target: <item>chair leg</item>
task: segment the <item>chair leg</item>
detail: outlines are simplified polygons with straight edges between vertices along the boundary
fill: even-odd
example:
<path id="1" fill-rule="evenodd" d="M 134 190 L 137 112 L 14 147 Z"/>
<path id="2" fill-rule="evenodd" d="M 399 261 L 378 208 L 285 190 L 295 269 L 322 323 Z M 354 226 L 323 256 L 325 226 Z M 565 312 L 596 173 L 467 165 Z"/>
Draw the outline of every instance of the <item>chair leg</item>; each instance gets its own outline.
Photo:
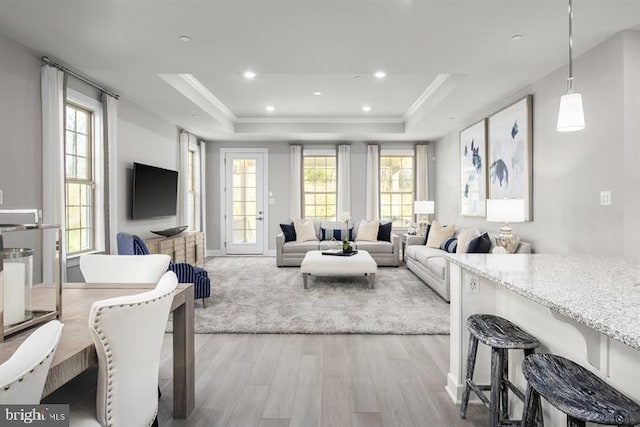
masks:
<path id="1" fill-rule="evenodd" d="M 491 379 L 490 402 L 490 427 L 499 427 L 500 421 L 500 403 L 502 379 L 503 367 L 503 363 L 502 350 L 497 348 L 492 348 L 491 355 Z"/>
<path id="2" fill-rule="evenodd" d="M 202 299 L 203 307 L 204 308 L 206 308 L 206 298 L 203 297 Z"/>
<path id="3" fill-rule="evenodd" d="M 509 420 L 509 407 L 508 394 L 509 390 L 507 385 L 508 377 L 508 363 L 509 357 L 507 349 L 502 349 L 500 350 L 503 366 L 501 380 L 501 414 L 502 420 Z"/>
<path id="4" fill-rule="evenodd" d="M 585 427 L 586 425 L 585 421 L 582 421 L 574 418 L 570 416 L 567 416 L 567 427 Z"/>
<path id="5" fill-rule="evenodd" d="M 541 398 L 539 394 L 535 393 L 535 400 L 536 415 L 535 419 L 537 427 L 544 427 L 544 423 L 543 410 L 541 402 Z M 525 358 L 530 355 L 535 353 L 535 349 L 525 349 L 524 354 Z"/>
<path id="6" fill-rule="evenodd" d="M 540 403 L 539 396 L 535 390 L 528 383 L 525 394 L 525 397 L 521 427 L 534 427 L 535 425 L 537 411 L 537 407 Z"/>
<path id="7" fill-rule="evenodd" d="M 461 404 L 460 415 L 463 420 L 466 416 L 466 414 L 470 393 L 470 388 L 469 383 L 472 381 L 474 372 L 477 352 L 478 342 L 477 338 L 471 334 L 470 335 L 465 380 L 462 399 Z"/>

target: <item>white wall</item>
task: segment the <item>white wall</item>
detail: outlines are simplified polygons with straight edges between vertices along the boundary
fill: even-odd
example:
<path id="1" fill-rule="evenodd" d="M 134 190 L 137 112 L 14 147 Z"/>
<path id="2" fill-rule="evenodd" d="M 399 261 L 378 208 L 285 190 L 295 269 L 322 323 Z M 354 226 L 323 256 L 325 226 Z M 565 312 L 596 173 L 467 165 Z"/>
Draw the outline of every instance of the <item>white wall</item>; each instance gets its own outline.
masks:
<path id="1" fill-rule="evenodd" d="M 604 254 L 615 256 L 632 255 L 630 247 L 636 246 L 640 216 L 638 212 L 638 173 L 635 169 L 639 161 L 637 144 L 638 98 L 630 99 L 630 83 L 634 82 L 637 95 L 637 77 L 640 73 L 637 50 L 633 61 L 629 51 L 638 46 L 638 32 L 618 34 L 573 61 L 576 91 L 583 93 L 586 125 L 585 131 L 559 134 L 555 129 L 559 100 L 564 91 L 567 74 L 566 67 L 556 70 L 510 97 L 484 109 L 468 119 L 465 128 L 529 93 L 533 94 L 533 222 L 512 225 L 516 234 L 533 243 L 535 252 Z M 488 223 L 483 219 L 459 216 L 460 190 L 458 132 L 447 135 L 436 142 L 436 216 L 439 221 L 464 226 L 475 226 L 494 231 L 499 230 L 499 225 Z M 612 191 L 613 206 L 599 206 L 599 194 L 603 189 Z M 623 244 L 625 233 L 632 230 L 637 234 Z"/>

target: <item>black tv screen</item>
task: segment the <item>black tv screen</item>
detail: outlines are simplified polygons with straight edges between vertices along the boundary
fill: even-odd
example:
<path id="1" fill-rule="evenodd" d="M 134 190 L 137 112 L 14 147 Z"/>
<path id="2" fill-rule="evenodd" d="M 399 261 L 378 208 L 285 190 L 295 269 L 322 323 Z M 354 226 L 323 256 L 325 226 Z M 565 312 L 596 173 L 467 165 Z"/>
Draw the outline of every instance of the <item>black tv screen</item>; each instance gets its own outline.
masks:
<path id="1" fill-rule="evenodd" d="M 170 170 L 134 162 L 133 173 L 132 210 L 132 219 L 139 219 L 170 216 L 176 215 L 177 203 L 178 173 L 177 171 Z"/>

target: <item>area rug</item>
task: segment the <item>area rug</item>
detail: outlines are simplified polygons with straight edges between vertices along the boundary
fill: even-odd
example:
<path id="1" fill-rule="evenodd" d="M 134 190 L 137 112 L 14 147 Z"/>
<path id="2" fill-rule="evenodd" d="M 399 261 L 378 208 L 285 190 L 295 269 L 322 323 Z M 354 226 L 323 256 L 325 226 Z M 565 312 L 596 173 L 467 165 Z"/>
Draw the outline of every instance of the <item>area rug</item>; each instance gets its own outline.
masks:
<path id="1" fill-rule="evenodd" d="M 217 257 L 208 259 L 205 267 L 211 276 L 212 292 L 205 309 L 199 301 L 195 308 L 195 333 L 313 333 L 326 334 L 349 333 L 374 334 L 449 334 L 449 305 L 405 267 L 382 267 L 378 269 L 376 289 L 369 289 L 365 276 L 356 277 L 315 276 L 309 277 L 309 289 L 304 289 L 299 268 L 295 267 L 278 268 L 274 257 Z"/>

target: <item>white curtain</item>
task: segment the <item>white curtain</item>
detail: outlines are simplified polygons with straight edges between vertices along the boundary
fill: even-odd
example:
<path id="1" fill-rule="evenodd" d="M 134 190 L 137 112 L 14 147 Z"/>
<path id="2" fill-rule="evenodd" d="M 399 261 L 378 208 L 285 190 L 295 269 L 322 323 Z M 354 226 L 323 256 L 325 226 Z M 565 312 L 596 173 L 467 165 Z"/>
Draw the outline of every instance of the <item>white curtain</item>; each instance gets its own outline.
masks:
<path id="1" fill-rule="evenodd" d="M 117 131 L 118 109 L 118 99 L 103 93 L 102 98 L 104 113 L 103 123 L 104 133 L 103 143 L 104 153 L 104 213 L 105 235 L 105 252 L 110 253 L 117 254 L 117 241 L 116 237 L 118 229 L 117 200 L 117 191 L 118 187 L 117 178 Z"/>
<path id="2" fill-rule="evenodd" d="M 366 220 L 379 220 L 379 155 L 380 149 L 378 144 L 369 144 L 367 147 L 366 182 Z"/>
<path id="3" fill-rule="evenodd" d="M 416 144 L 415 149 L 416 179 L 416 187 L 415 200 L 429 200 L 428 187 L 428 144 Z"/>
<path id="4" fill-rule="evenodd" d="M 200 229 L 204 235 L 204 246 L 206 252 L 206 238 L 207 234 L 206 225 L 206 196 L 205 198 L 206 190 L 206 144 L 204 141 L 200 141 L 199 147 L 200 155 L 200 189 L 199 193 L 200 201 Z"/>
<path id="5" fill-rule="evenodd" d="M 64 128 L 65 88 L 66 78 L 63 72 L 54 67 L 43 65 L 41 69 L 42 130 L 43 135 L 42 164 L 43 224 L 59 224 L 62 228 L 62 238 L 60 243 L 63 260 L 66 259 L 65 217 L 64 158 Z M 51 232 L 45 232 L 43 240 L 43 282 L 52 283 L 56 278 L 56 243 L 57 237 Z M 62 268 L 62 281 L 66 282 L 66 269 Z"/>
<path id="6" fill-rule="evenodd" d="M 337 193 L 337 215 L 339 219 L 342 213 L 347 211 L 351 213 L 351 195 L 350 188 L 351 190 L 350 167 L 350 144 L 338 144 L 337 159 L 337 182 L 338 186 Z"/>
<path id="7" fill-rule="evenodd" d="M 296 144 L 292 144 L 290 147 L 290 180 L 291 186 L 290 190 L 291 200 L 291 206 L 290 211 L 291 219 L 298 219 L 302 218 L 302 182 L 303 154 L 302 145 Z"/>
<path id="8" fill-rule="evenodd" d="M 188 199 L 188 170 L 189 148 L 189 133 L 183 130 L 179 135 L 179 187 L 178 191 L 179 197 L 179 206 L 178 213 L 179 225 L 185 225 L 189 224 Z"/>

